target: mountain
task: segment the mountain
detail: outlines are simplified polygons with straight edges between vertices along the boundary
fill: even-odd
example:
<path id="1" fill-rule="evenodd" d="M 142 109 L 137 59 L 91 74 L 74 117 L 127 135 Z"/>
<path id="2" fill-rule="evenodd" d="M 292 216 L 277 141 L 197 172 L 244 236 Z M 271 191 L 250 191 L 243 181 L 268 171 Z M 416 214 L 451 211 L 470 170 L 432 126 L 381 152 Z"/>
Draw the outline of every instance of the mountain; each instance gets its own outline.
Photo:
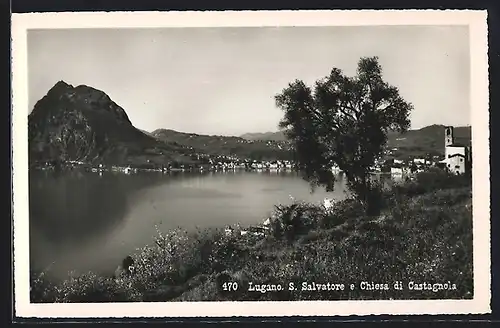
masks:
<path id="1" fill-rule="evenodd" d="M 282 132 L 278 131 L 279 132 L 275 132 L 255 133 L 247 133 L 240 136 L 242 138 L 247 140 L 251 140 L 272 141 L 284 141 L 287 139 L 286 138 Z"/>
<path id="2" fill-rule="evenodd" d="M 150 133 L 152 132 L 145 131 L 147 130 L 139 129 L 139 131 L 140 131 L 149 136 L 155 137 Z"/>
<path id="3" fill-rule="evenodd" d="M 181 160 L 189 156 L 190 150 L 177 144 L 162 142 L 134 127 L 124 109 L 118 105 L 104 92 L 85 85 L 75 87 L 59 80 L 48 92 L 44 97 L 37 102 L 28 118 L 29 153 L 30 163 L 44 161 L 58 160 L 62 161 L 75 160 L 91 163 L 104 163 L 123 164 L 128 163 L 141 164 L 149 161 L 161 163 L 174 160 Z"/>
<path id="4" fill-rule="evenodd" d="M 234 155 L 243 159 L 271 160 L 278 159 L 291 159 L 291 153 L 288 145 L 282 142 L 272 141 L 257 141 L 247 140 L 243 138 L 234 136 L 199 135 L 199 134 L 179 132 L 169 129 L 158 129 L 150 133 L 161 141 L 173 142 L 186 147 L 191 147 L 194 149 L 199 149 L 208 154 L 213 155 Z"/>

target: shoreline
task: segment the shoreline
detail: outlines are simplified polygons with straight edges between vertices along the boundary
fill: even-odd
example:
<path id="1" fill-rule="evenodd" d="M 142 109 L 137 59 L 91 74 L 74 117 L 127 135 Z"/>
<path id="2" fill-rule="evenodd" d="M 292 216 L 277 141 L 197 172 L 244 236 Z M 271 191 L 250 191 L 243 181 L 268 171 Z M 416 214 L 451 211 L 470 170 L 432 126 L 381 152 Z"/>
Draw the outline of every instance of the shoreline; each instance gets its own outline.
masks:
<path id="1" fill-rule="evenodd" d="M 297 170 L 293 168 L 248 168 L 244 167 L 226 168 L 215 167 L 209 168 L 189 168 L 185 169 L 179 168 L 170 168 L 166 169 L 156 168 L 141 168 L 126 166 L 115 166 L 112 168 L 89 167 L 82 165 L 80 166 L 71 166 L 59 168 L 49 167 L 51 166 L 41 167 L 29 167 L 29 170 L 40 171 L 52 171 L 63 172 L 79 170 L 91 173 L 96 173 L 107 172 L 129 174 L 150 172 L 163 173 L 190 172 L 230 172 L 234 171 L 263 172 L 297 172 Z"/>

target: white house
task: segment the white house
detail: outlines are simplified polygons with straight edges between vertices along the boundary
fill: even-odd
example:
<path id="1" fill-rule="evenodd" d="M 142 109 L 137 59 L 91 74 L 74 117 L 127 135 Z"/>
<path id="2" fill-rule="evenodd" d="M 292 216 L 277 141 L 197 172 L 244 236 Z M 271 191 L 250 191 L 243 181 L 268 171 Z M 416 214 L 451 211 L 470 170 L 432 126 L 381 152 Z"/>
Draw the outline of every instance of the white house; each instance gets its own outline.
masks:
<path id="1" fill-rule="evenodd" d="M 448 170 L 456 174 L 462 174 L 466 172 L 469 168 L 470 163 L 469 148 L 466 146 L 458 144 L 454 142 L 453 129 L 452 125 L 445 128 L 445 157 L 444 161 Z"/>
<path id="2" fill-rule="evenodd" d="M 395 167 L 391 167 L 391 175 L 396 176 L 405 176 L 410 174 L 411 172 L 409 168 L 408 167 L 396 166 Z"/>
<path id="3" fill-rule="evenodd" d="M 412 161 L 416 164 L 426 164 L 426 160 L 422 158 L 416 158 Z"/>
<path id="4" fill-rule="evenodd" d="M 332 165 L 331 171 L 333 174 L 337 174 L 340 173 L 340 168 L 338 166 L 334 165 L 333 167 Z"/>
<path id="5" fill-rule="evenodd" d="M 391 175 L 402 175 L 403 173 L 403 169 L 399 167 L 391 167 Z"/>
<path id="6" fill-rule="evenodd" d="M 323 205 L 326 210 L 330 210 L 333 207 L 334 203 L 334 199 L 329 198 L 325 198 L 323 202 Z"/>

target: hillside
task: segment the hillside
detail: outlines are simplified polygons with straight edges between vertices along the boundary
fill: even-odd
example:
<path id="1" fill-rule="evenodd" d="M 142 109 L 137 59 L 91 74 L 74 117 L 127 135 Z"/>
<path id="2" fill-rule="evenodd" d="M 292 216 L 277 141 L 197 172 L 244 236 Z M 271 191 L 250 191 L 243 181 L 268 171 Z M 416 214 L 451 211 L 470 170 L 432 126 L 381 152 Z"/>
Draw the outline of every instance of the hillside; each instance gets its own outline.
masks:
<path id="1" fill-rule="evenodd" d="M 287 140 L 283 133 L 278 131 L 279 132 L 275 132 L 255 133 L 247 133 L 240 136 L 242 138 L 247 140 L 251 140 L 272 141 L 283 141 Z"/>
<path id="2" fill-rule="evenodd" d="M 444 154 L 444 141 L 445 125 L 432 125 L 416 130 L 410 130 L 404 134 L 395 133 L 389 134 L 388 139 L 389 137 L 388 145 L 390 149 L 394 148 L 398 148 L 394 155 L 398 157 L 410 155 L 417 156 L 422 156 L 428 153 L 439 156 Z M 455 142 L 469 146 L 471 146 L 471 127 L 463 127 L 454 127 Z"/>
<path id="3" fill-rule="evenodd" d="M 420 129 L 410 130 L 404 134 L 396 133 L 390 133 L 388 136 L 388 145 L 389 149 L 397 148 L 399 149 L 393 154 L 397 157 L 404 157 L 409 155 L 414 156 L 423 156 L 428 153 L 436 155 L 444 155 L 444 125 L 432 125 Z M 249 140 L 266 140 L 281 141 L 286 139 L 282 132 L 268 132 L 266 133 L 249 133 L 242 135 L 242 138 Z M 455 141 L 458 143 L 471 146 L 471 126 L 454 127 Z"/>
<path id="4" fill-rule="evenodd" d="M 269 160 L 278 159 L 291 159 L 291 153 L 288 148 L 288 145 L 282 142 L 270 141 L 252 141 L 244 139 L 240 137 L 230 136 L 202 135 L 180 132 L 168 129 L 158 129 L 150 133 L 161 141 L 173 142 L 186 147 L 191 147 L 194 149 L 200 149 L 207 154 L 214 155 L 236 156 L 243 159 Z"/>
<path id="5" fill-rule="evenodd" d="M 74 160 L 92 163 L 106 163 L 121 164 L 128 163 L 141 164 L 149 161 L 163 163 L 168 161 L 186 159 L 191 150 L 174 143 L 161 142 L 137 129 L 133 126 L 124 109 L 111 100 L 109 96 L 102 91 L 83 85 L 75 87 L 60 80 L 48 91 L 47 95 L 37 102 L 28 118 L 29 150 L 30 163 L 46 161 L 65 161 Z"/>

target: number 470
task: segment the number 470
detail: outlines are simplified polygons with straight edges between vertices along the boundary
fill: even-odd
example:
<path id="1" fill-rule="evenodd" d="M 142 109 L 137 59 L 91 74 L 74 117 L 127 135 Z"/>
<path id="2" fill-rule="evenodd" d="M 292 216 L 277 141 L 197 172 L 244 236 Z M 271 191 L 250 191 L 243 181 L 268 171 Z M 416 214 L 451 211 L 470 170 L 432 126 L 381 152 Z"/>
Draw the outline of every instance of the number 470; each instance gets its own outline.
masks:
<path id="1" fill-rule="evenodd" d="M 225 282 L 222 287 L 224 291 L 236 291 L 238 288 L 238 283 L 236 282 Z"/>

